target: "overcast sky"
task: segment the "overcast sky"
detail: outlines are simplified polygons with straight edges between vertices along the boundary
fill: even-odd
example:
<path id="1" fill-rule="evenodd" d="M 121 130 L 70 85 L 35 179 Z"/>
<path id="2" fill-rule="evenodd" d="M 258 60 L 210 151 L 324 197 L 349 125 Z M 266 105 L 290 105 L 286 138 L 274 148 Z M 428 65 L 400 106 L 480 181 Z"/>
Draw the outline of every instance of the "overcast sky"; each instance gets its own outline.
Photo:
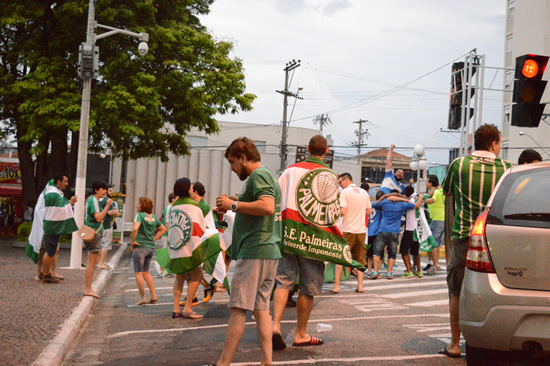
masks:
<path id="1" fill-rule="evenodd" d="M 234 45 L 233 57 L 242 58 L 245 69 L 247 92 L 257 95 L 252 111 L 235 115 L 218 116 L 218 120 L 264 124 L 281 124 L 283 111 L 283 96 L 274 91 L 284 89 L 284 66 L 291 60 L 301 60 L 301 66 L 295 70 L 289 90 L 296 93 L 300 87 L 303 100 L 290 99 L 289 118 L 293 108 L 291 126 L 314 128 L 313 117 L 327 112 L 333 122 L 325 128 L 325 133 L 331 134 L 336 146 L 348 146 L 358 140 L 354 132 L 359 126 L 353 122 L 361 119 L 371 121 L 366 127 L 370 135 L 362 152 L 396 143 L 398 152 L 412 157 L 412 149 L 405 149 L 419 143 L 425 145 L 428 162 L 447 163 L 448 151 L 443 147 L 458 147 L 458 135 L 440 132 L 447 127 L 451 62 L 464 60 L 464 55 L 476 47 L 478 54 L 486 55 L 486 66 L 503 67 L 506 0 L 461 1 L 417 0 L 216 0 L 209 15 L 202 17 L 202 22 L 217 39 L 233 41 Z M 500 125 L 502 92 L 485 92 L 482 122 Z M 502 70 L 485 70 L 485 84 L 497 89 L 503 86 Z M 335 148 L 339 154 L 356 155 L 356 148 Z M 414 79 L 419 80 L 392 93 L 387 92 Z"/>

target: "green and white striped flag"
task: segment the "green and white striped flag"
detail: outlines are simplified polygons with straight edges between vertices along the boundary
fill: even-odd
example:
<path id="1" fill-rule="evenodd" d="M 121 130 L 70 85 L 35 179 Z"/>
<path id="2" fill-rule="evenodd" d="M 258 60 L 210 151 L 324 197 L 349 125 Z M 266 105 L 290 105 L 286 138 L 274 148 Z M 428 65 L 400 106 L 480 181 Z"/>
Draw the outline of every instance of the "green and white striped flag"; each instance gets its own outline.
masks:
<path id="1" fill-rule="evenodd" d="M 426 252 L 430 252 L 437 247 L 438 244 L 433 236 L 425 215 L 424 210 L 420 208 L 421 209 L 416 209 L 417 226 L 416 227 L 413 234 L 413 239 L 418 242 L 420 246 L 420 250 Z"/>
<path id="2" fill-rule="evenodd" d="M 207 273 L 213 276 L 218 282 L 222 283 L 228 292 L 230 294 L 229 282 L 227 278 L 225 263 L 223 255 L 223 251 L 226 251 L 228 247 L 223 240 L 219 240 L 221 250 L 217 256 L 213 256 L 209 258 L 204 262 L 203 266 L 203 270 Z M 216 228 L 216 221 L 214 215 L 214 213 L 211 209 L 205 217 L 206 227 L 209 228 Z M 218 231 L 218 241 L 219 239 L 219 229 Z"/>
<path id="3" fill-rule="evenodd" d="M 53 178 L 48 183 L 40 195 L 34 211 L 34 218 L 31 231 L 26 249 L 26 255 L 37 263 L 44 234 L 49 235 L 62 235 L 69 234 L 78 230 L 74 217 L 72 208 L 69 202 L 64 196 L 62 191 L 54 184 Z"/>
<path id="4" fill-rule="evenodd" d="M 279 179 L 282 195 L 282 210 L 284 241 L 284 251 L 296 255 L 337 264 L 363 269 L 361 264 L 353 260 L 349 246 L 338 226 L 340 221 L 340 209 L 338 183 L 336 174 L 322 163 L 320 159 L 311 158 L 305 161 L 295 164 L 286 169 Z"/>
<path id="5" fill-rule="evenodd" d="M 156 251 L 157 262 L 166 270 L 172 273 L 183 274 L 188 272 L 200 266 L 206 261 L 211 258 L 216 258 L 221 250 L 217 228 L 208 228 L 206 224 L 206 220 L 197 202 L 189 198 L 179 198 L 173 205 L 170 211 L 170 218 L 167 247 Z"/>

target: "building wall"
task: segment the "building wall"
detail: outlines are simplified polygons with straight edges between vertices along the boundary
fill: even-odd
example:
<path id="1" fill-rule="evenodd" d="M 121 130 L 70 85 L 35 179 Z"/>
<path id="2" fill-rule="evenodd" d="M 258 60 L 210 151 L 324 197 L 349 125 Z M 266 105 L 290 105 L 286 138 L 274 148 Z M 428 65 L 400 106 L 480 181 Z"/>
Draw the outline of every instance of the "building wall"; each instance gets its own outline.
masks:
<path id="1" fill-rule="evenodd" d="M 281 126 L 262 125 L 228 122 L 218 122 L 221 130 L 219 135 L 208 136 L 202 132 L 192 131 L 189 140 L 192 145 L 201 145 L 191 149 L 191 155 L 184 157 L 169 156 L 168 162 L 164 163 L 157 159 L 142 159 L 129 161 L 126 176 L 126 203 L 124 217 L 126 229 L 130 229 L 131 224 L 136 214 L 137 199 L 142 196 L 150 197 L 154 203 L 154 214 L 160 217 L 163 209 L 167 204 L 167 195 L 173 191 L 173 184 L 179 177 L 187 177 L 192 181 L 200 181 L 205 185 L 206 189 L 205 201 L 213 207 L 216 199 L 220 194 L 237 195 L 242 191 L 244 183 L 232 172 L 229 164 L 224 157 L 225 148 L 236 138 L 245 136 L 255 141 L 261 155 L 261 161 L 277 178 L 280 165 L 279 146 L 281 139 Z M 286 166 L 292 165 L 296 158 L 296 145 L 307 145 L 311 137 L 319 133 L 319 130 L 311 129 L 290 127 L 287 140 L 289 147 Z M 360 179 L 360 169 L 355 159 L 351 160 L 335 160 L 332 167 L 336 173 L 350 172 L 354 178 Z M 122 163 L 121 159 L 116 159 L 113 164 L 112 174 L 115 185 L 115 190 L 119 190 L 122 171 Z"/>
<path id="2" fill-rule="evenodd" d="M 542 120 L 538 128 L 512 127 L 510 123 L 512 96 L 515 62 L 516 57 L 526 54 L 536 54 L 550 56 L 550 3 L 545 0 L 510 0 L 506 1 L 507 11 L 505 34 L 505 45 L 504 66 L 512 70 L 505 71 L 504 84 L 510 92 L 504 93 L 502 121 L 502 135 L 503 139 L 501 156 L 515 163 L 524 148 L 532 148 L 538 151 L 545 160 L 550 158 L 537 144 L 544 147 L 550 145 L 550 117 L 547 124 Z M 546 89 L 541 101 L 543 103 L 550 103 L 550 84 Z M 550 80 L 550 72 L 548 67 L 542 80 Z M 550 114 L 550 110 L 548 106 L 544 112 Z M 525 132 L 524 136 L 519 135 L 520 131 Z"/>

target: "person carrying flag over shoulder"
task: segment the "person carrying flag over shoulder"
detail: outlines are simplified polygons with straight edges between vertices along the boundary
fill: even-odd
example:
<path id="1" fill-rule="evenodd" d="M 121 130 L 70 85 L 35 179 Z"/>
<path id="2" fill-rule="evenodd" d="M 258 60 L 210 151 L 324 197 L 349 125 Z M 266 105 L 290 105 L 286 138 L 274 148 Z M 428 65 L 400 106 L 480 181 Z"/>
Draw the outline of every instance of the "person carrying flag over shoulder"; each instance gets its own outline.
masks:
<path id="1" fill-rule="evenodd" d="M 66 175 L 62 173 L 56 173 L 53 180 L 50 180 L 44 190 L 40 195 L 35 210 L 34 220 L 29 238 L 29 244 L 26 249 L 26 254 L 37 264 L 43 237 L 45 241 L 46 253 L 43 260 L 43 269 L 41 281 L 48 283 L 59 282 L 60 277 L 51 275 L 52 264 L 56 262 L 55 258 L 58 248 L 61 235 L 69 234 L 78 230 L 71 205 L 77 202 L 77 196 L 71 197 L 70 201 L 65 198 L 62 191 L 68 186 L 68 179 Z"/>
<path id="2" fill-rule="evenodd" d="M 298 207 L 300 200 L 298 192 L 307 189 L 315 190 L 318 197 L 330 197 L 338 199 L 338 177 L 323 161 L 324 156 L 329 150 L 326 139 L 320 135 L 316 135 L 311 138 L 307 147 L 310 157 L 306 160 L 288 167 L 283 173 L 279 179 L 282 194 L 283 228 L 286 243 L 287 237 L 300 237 L 305 230 L 298 230 L 298 225 L 308 230 L 319 229 L 318 235 L 323 235 L 322 226 L 333 225 L 340 219 L 339 209 L 334 216 L 329 214 L 323 222 L 315 223 L 315 215 L 302 217 L 306 213 Z M 293 288 L 299 275 L 299 286 L 300 294 L 297 301 L 297 323 L 293 346 L 323 345 L 324 341 L 306 333 L 307 323 L 312 310 L 314 297 L 321 294 L 324 277 L 325 265 L 323 261 L 287 252 L 286 247 L 277 269 L 276 282 L 277 286 L 273 298 L 273 315 L 274 319 L 272 341 L 274 350 L 280 350 L 286 348 L 286 344 L 283 338 L 281 330 L 281 322 L 289 293 Z M 297 220 L 299 215 L 299 224 L 291 220 Z M 314 189 L 313 182 L 319 183 Z M 305 184 L 310 179 L 310 184 Z"/>

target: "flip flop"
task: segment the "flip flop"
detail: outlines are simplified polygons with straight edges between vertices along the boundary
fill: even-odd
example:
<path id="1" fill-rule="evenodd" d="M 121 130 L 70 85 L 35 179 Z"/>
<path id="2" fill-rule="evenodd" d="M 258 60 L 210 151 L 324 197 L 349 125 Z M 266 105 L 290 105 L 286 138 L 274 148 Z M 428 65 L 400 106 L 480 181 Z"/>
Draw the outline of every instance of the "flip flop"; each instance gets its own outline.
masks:
<path id="1" fill-rule="evenodd" d="M 190 312 L 186 313 L 187 312 L 182 312 L 181 315 L 183 318 L 190 319 L 201 319 L 205 317 L 202 315 L 200 315 L 194 312 Z"/>
<path id="2" fill-rule="evenodd" d="M 362 293 L 365 291 L 362 290 L 360 291 L 357 289 L 354 291 L 358 293 Z"/>
<path id="3" fill-rule="evenodd" d="M 84 293 L 83 296 L 87 296 L 92 297 L 98 299 L 100 299 L 100 296 L 96 294 L 88 294 Z"/>
<path id="4" fill-rule="evenodd" d="M 282 350 L 286 348 L 286 344 L 281 334 L 280 333 L 276 333 L 274 332 L 272 336 L 272 344 L 273 350 Z"/>
<path id="5" fill-rule="evenodd" d="M 158 298 L 154 298 L 156 299 L 150 299 L 148 302 L 148 304 L 152 304 L 158 302 Z"/>
<path id="6" fill-rule="evenodd" d="M 315 346 L 324 344 L 324 341 L 321 339 L 317 338 L 313 336 L 309 336 L 312 338 L 307 342 L 293 343 L 293 346 L 297 347 L 306 346 Z"/>
<path id="7" fill-rule="evenodd" d="M 458 354 L 450 353 L 447 349 L 446 347 L 444 348 L 437 353 L 440 354 L 441 354 L 451 358 L 460 358 L 462 357 L 460 353 Z"/>
<path id="8" fill-rule="evenodd" d="M 56 275 L 56 279 L 57 278 L 60 280 L 64 280 L 64 277 L 60 275 Z"/>
<path id="9" fill-rule="evenodd" d="M 143 305 L 148 303 L 148 301 L 146 300 L 142 300 L 138 301 L 135 305 Z"/>
<path id="10" fill-rule="evenodd" d="M 335 290 L 333 287 L 331 290 L 330 288 L 330 292 L 336 294 L 340 293 L 339 292 L 339 290 Z"/>

